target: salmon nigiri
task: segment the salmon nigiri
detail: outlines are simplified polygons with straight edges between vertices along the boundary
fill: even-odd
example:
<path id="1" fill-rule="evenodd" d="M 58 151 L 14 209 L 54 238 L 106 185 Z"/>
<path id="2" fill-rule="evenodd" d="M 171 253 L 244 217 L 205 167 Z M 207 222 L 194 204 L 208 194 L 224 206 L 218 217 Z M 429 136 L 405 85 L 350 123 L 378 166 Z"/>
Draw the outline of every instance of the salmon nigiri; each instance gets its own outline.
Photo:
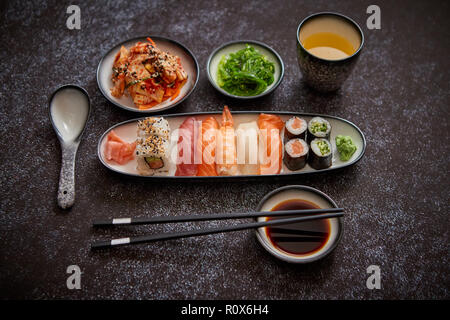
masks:
<path id="1" fill-rule="evenodd" d="M 231 114 L 227 106 L 225 106 L 222 115 L 222 121 L 220 129 L 218 132 L 217 140 L 216 159 L 216 168 L 218 176 L 228 176 L 237 175 L 239 171 L 238 172 L 236 149 L 236 142 L 235 131 L 233 125 L 233 119 Z"/>
<path id="2" fill-rule="evenodd" d="M 199 138 L 203 139 L 198 143 L 198 148 L 201 149 L 202 158 L 202 162 L 198 166 L 197 176 L 217 176 L 216 166 L 215 161 L 216 141 L 216 137 L 219 127 L 218 123 L 214 117 L 210 117 L 202 122 L 201 133 Z"/>
<path id="3" fill-rule="evenodd" d="M 258 119 L 258 125 L 261 134 L 260 139 L 260 157 L 259 174 L 264 175 L 280 173 L 282 166 L 282 147 L 281 133 L 284 126 L 284 123 L 279 116 L 261 113 Z"/>

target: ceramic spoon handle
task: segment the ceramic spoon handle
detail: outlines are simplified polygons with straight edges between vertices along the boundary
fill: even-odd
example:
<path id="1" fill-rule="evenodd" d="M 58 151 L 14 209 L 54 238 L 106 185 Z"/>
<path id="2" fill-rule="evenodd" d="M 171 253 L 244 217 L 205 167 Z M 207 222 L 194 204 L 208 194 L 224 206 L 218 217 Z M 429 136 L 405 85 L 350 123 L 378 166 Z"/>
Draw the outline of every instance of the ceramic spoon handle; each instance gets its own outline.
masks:
<path id="1" fill-rule="evenodd" d="M 64 209 L 70 208 L 74 204 L 75 198 L 75 161 L 78 144 L 69 145 L 61 144 L 62 152 L 62 161 L 59 184 L 58 194 L 57 198 L 59 206 Z"/>

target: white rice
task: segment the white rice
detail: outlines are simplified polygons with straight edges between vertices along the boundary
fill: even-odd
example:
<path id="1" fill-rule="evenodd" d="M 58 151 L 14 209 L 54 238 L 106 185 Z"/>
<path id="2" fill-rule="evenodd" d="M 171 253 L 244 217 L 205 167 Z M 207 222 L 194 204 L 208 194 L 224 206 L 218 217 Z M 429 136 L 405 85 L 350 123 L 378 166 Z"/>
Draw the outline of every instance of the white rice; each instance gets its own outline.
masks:
<path id="1" fill-rule="evenodd" d="M 305 120 L 301 118 L 294 116 L 295 117 L 291 117 L 286 123 L 286 129 L 288 129 L 288 133 L 289 132 L 294 135 L 299 135 L 304 132 L 307 128 L 307 124 Z M 293 127 L 292 129 L 292 124 L 296 118 L 300 120 L 301 124 L 300 128 L 294 129 Z"/>
<path id="2" fill-rule="evenodd" d="M 315 117 L 311 119 L 308 124 L 309 133 L 310 133 L 317 137 L 322 138 L 326 137 L 330 132 L 331 130 L 331 124 L 326 120 L 320 117 Z M 313 123 L 318 123 L 322 124 L 325 123 L 327 127 L 327 131 L 325 132 L 317 132 L 313 134 L 311 131 L 312 124 L 315 124 Z"/>

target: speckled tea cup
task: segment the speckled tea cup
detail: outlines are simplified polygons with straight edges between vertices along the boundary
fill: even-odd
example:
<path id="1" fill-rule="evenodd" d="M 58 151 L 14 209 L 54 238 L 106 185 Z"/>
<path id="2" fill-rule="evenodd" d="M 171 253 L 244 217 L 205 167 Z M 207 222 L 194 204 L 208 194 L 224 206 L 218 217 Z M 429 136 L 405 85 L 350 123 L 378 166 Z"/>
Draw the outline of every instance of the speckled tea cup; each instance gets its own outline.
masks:
<path id="1" fill-rule="evenodd" d="M 329 92 L 339 89 L 343 83 L 348 77 L 352 71 L 358 59 L 364 43 L 364 36 L 362 30 L 357 23 L 348 17 L 338 13 L 328 12 L 321 12 L 309 16 L 300 23 L 297 29 L 297 56 L 300 69 L 307 84 L 318 91 Z M 337 60 L 328 60 L 312 54 L 302 44 L 302 38 L 304 30 L 310 27 L 312 23 L 317 23 L 321 18 L 331 17 L 344 20 L 343 28 L 351 28 L 355 34 L 360 36 L 352 43 L 356 50 L 353 54 L 345 58 Z M 341 32 L 331 25 L 324 24 L 319 26 L 314 27 L 321 30 L 317 32 L 331 32 L 337 34 Z"/>

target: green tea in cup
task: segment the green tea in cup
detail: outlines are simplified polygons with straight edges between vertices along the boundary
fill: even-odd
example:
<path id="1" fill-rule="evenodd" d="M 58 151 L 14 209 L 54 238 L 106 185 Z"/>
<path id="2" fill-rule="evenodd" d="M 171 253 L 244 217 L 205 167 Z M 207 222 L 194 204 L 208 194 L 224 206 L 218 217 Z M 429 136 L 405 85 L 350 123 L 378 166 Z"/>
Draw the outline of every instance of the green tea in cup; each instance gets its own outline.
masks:
<path id="1" fill-rule="evenodd" d="M 304 19 L 300 24 L 297 30 L 298 50 L 298 55 L 299 65 L 306 82 L 313 87 L 321 91 L 332 91 L 338 89 L 350 73 L 358 57 L 364 42 L 364 37 L 361 29 L 354 21 L 347 17 L 337 13 L 324 12 L 312 15 Z"/>
<path id="2" fill-rule="evenodd" d="M 326 15 L 322 16 L 319 16 L 306 22 L 304 26 L 303 25 L 299 32 L 300 41 L 305 49 L 312 54 L 320 58 L 328 60 L 337 60 L 346 58 L 354 54 L 361 44 L 361 37 L 359 31 L 347 21 L 338 16 L 330 15 Z"/>

